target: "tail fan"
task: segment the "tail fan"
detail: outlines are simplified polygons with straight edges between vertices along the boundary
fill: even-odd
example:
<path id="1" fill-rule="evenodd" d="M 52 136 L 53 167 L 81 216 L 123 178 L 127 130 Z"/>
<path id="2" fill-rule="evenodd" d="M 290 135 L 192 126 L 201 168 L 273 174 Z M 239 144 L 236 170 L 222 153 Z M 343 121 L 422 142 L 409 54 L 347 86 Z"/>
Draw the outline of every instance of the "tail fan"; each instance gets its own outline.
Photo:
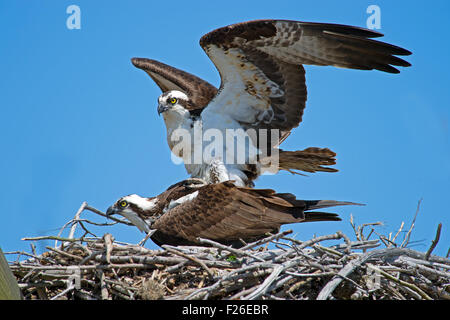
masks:
<path id="1" fill-rule="evenodd" d="M 337 163 L 335 157 L 336 153 L 327 148 L 322 148 L 310 147 L 306 149 L 295 151 L 289 151 L 279 150 L 279 169 L 285 170 L 294 174 L 302 174 L 296 171 L 301 171 L 313 173 L 318 171 L 327 172 L 337 172 L 338 170 L 334 168 L 326 167 Z"/>

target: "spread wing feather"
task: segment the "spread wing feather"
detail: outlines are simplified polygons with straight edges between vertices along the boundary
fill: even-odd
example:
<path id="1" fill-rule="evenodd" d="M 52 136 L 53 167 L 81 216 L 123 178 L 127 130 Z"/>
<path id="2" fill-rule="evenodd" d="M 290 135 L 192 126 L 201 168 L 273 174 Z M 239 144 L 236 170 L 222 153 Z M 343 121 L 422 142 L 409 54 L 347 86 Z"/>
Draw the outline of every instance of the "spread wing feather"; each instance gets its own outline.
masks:
<path id="1" fill-rule="evenodd" d="M 327 65 L 345 68 L 368 70 L 374 69 L 395 74 L 399 72 L 394 66 L 410 67 L 408 62 L 394 55 L 411 55 L 409 51 L 394 45 L 374 40 L 369 38 L 382 37 L 380 33 L 361 28 L 335 24 L 313 23 L 284 20 L 257 20 L 232 25 L 217 29 L 203 36 L 199 43 L 218 69 L 222 80 L 220 89 L 218 94 L 203 112 L 226 113 L 241 123 L 245 128 L 259 128 L 278 129 L 284 134 L 300 124 L 307 97 L 303 64 L 319 65 L 323 66 Z"/>
<path id="2" fill-rule="evenodd" d="M 200 110 L 204 108 L 217 93 L 217 88 L 206 81 L 194 75 L 187 72 L 168 65 L 158 61 L 145 58 L 132 58 L 131 60 L 134 66 L 145 71 L 155 82 L 160 88 L 164 92 L 175 90 L 183 92 L 189 96 L 192 104 L 186 107 L 192 110 Z"/>

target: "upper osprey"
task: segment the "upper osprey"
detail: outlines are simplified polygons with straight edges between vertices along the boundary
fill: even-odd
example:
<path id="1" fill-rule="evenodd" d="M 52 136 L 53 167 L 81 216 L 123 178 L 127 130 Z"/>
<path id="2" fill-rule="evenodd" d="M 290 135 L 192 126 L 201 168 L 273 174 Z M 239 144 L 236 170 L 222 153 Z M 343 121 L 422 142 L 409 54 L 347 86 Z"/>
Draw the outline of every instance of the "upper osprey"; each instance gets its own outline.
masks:
<path id="1" fill-rule="evenodd" d="M 407 67 L 411 64 L 395 56 L 412 54 L 403 48 L 371 39 L 383 35 L 375 31 L 344 25 L 278 20 L 256 20 L 223 27 L 204 35 L 200 40 L 200 44 L 217 68 L 221 77 L 220 89 L 195 76 L 154 60 L 133 58 L 131 63 L 147 72 L 163 91 L 158 100 L 158 113 L 162 113 L 166 124 L 168 144 L 173 152 L 184 159 L 192 159 L 191 163 L 184 163 L 192 177 L 201 178 L 211 183 L 233 180 L 239 186 L 251 186 L 253 181 L 261 172 L 261 162 L 274 154 L 279 155 L 276 169 L 309 171 L 337 171 L 322 165 L 333 165 L 335 153 L 328 149 L 308 148 L 302 151 L 288 152 L 277 150 L 278 146 L 301 121 L 307 97 L 303 64 L 318 65 L 328 65 L 345 68 L 368 70 L 374 69 L 391 73 L 400 73 L 394 66 Z M 211 139 L 211 132 L 221 134 L 221 144 L 212 151 L 204 141 Z M 191 148 L 176 148 L 180 138 L 180 132 L 189 133 L 192 138 L 187 145 Z M 201 144 L 201 156 L 194 157 L 195 149 Z M 232 140 L 227 140 L 227 130 L 233 130 Z M 195 132 L 204 133 L 196 138 Z M 234 154 L 236 140 L 238 152 Z M 204 132 L 210 132 L 207 139 Z M 251 141 L 245 146 L 243 141 Z M 267 135 L 262 138 L 261 132 Z"/>

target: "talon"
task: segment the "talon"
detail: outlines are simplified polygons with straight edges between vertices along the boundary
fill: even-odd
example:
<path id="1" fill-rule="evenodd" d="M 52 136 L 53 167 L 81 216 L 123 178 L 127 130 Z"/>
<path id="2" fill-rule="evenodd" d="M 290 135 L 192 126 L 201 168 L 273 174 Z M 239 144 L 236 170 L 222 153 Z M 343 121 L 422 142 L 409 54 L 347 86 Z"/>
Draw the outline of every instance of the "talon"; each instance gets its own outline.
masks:
<path id="1" fill-rule="evenodd" d="M 185 184 L 186 187 L 191 188 L 197 188 L 206 185 L 207 183 L 206 181 L 200 178 L 188 178 L 190 179 L 186 179 Z"/>

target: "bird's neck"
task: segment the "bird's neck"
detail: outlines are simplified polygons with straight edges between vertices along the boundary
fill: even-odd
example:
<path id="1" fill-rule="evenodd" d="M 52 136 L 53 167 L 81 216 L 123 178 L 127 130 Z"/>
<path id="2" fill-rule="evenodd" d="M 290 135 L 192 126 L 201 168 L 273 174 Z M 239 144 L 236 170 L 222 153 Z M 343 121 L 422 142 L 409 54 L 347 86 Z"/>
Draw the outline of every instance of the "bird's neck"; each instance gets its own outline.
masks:
<path id="1" fill-rule="evenodd" d="M 177 108 L 166 111 L 163 115 L 167 133 L 167 140 L 171 149 L 172 149 L 175 143 L 180 139 L 179 136 L 183 136 L 186 134 L 191 133 L 193 126 L 194 120 L 191 115 L 189 111 L 183 108 Z"/>
<path id="2" fill-rule="evenodd" d="M 190 113 L 187 109 L 181 108 L 173 108 L 163 113 L 163 116 L 167 131 L 172 131 L 176 129 L 184 127 L 192 121 Z"/>

